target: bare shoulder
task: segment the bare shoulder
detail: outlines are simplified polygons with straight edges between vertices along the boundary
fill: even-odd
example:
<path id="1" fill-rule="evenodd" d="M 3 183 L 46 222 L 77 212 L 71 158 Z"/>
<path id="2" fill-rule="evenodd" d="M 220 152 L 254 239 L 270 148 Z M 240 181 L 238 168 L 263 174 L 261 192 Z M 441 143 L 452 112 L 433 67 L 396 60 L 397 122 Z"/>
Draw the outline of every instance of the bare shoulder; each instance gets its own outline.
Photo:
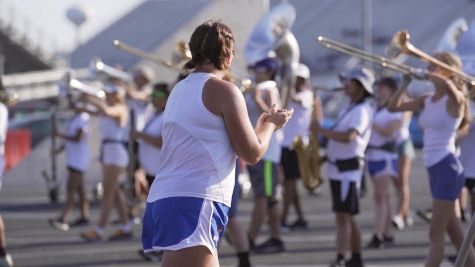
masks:
<path id="1" fill-rule="evenodd" d="M 207 81 L 206 86 L 207 90 L 213 95 L 218 97 L 221 101 L 232 100 L 238 97 L 242 96 L 242 94 L 236 85 L 230 82 L 215 78 L 212 78 Z"/>

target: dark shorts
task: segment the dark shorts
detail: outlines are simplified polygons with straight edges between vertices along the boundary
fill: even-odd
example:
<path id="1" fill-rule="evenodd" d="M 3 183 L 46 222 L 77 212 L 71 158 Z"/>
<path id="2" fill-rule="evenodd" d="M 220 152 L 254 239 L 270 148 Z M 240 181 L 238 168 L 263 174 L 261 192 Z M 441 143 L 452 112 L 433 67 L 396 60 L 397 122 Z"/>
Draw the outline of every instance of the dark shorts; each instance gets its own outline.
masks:
<path id="1" fill-rule="evenodd" d="M 69 172 L 71 172 L 75 173 L 80 174 L 82 175 L 84 172 L 80 170 L 70 166 L 67 167 L 67 168 Z"/>
<path id="2" fill-rule="evenodd" d="M 345 182 L 349 188 L 347 188 L 348 191 L 345 196 L 341 195 L 344 194 L 342 186 L 342 182 L 337 180 L 330 180 L 330 184 L 332 196 L 332 212 L 348 213 L 352 215 L 357 215 L 359 212 L 359 194 L 358 189 L 355 182 Z"/>
<path id="3" fill-rule="evenodd" d="M 148 183 L 148 188 L 150 189 L 151 186 L 155 178 L 155 175 L 146 174 L 146 179 Z"/>
<path id="4" fill-rule="evenodd" d="M 261 197 L 273 198 L 275 195 L 275 191 L 278 179 L 278 164 L 272 162 L 267 160 L 260 160 L 256 165 L 248 166 L 248 170 L 255 198 L 263 198 Z"/>
<path id="5" fill-rule="evenodd" d="M 282 148 L 281 159 L 281 164 L 283 168 L 285 180 L 294 180 L 299 178 L 300 176 L 299 166 L 297 154 L 295 151 L 285 147 L 286 148 Z"/>
<path id="6" fill-rule="evenodd" d="M 475 179 L 471 179 L 467 178 L 465 181 L 465 186 L 470 192 L 475 193 Z"/>
<path id="7" fill-rule="evenodd" d="M 228 217 L 230 218 L 234 218 L 237 214 L 239 202 L 241 191 L 240 185 L 238 181 L 239 174 L 240 172 L 239 163 L 236 164 L 235 179 L 235 184 L 232 197 L 231 203 L 231 207 L 229 208 Z"/>
<path id="8" fill-rule="evenodd" d="M 463 172 L 463 168 L 461 162 L 452 154 L 450 154 L 435 164 L 428 168 L 429 178 L 432 197 L 436 199 L 454 201 L 459 195 L 461 190 L 465 183 L 465 177 Z"/>
<path id="9" fill-rule="evenodd" d="M 411 139 L 409 138 L 407 139 L 398 145 L 398 153 L 399 157 L 403 156 L 409 159 L 413 159 L 415 156 L 415 152 L 413 144 Z"/>

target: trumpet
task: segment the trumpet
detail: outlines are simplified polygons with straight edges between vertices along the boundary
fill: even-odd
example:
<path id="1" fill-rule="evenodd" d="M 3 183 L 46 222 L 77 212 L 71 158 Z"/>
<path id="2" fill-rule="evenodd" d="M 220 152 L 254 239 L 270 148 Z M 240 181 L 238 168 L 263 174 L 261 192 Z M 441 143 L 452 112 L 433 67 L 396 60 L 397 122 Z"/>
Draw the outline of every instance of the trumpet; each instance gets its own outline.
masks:
<path id="1" fill-rule="evenodd" d="M 98 58 L 91 60 L 90 66 L 90 70 L 95 74 L 99 73 L 103 73 L 114 78 L 116 78 L 125 82 L 130 82 L 133 80 L 131 75 L 124 71 L 122 71 L 118 69 L 108 65 L 103 62 Z"/>
<path id="2" fill-rule="evenodd" d="M 473 88 L 475 85 L 475 77 L 469 75 L 459 70 L 454 68 L 439 60 L 429 55 L 421 50 L 417 48 L 409 42 L 410 37 L 409 33 L 405 30 L 401 30 L 396 33 L 393 38 L 391 44 L 391 51 L 395 56 L 399 54 L 406 54 L 417 58 L 425 62 L 433 64 L 438 66 L 450 72 L 455 76 L 460 79 L 470 84 Z"/>
<path id="3" fill-rule="evenodd" d="M 323 46 L 327 48 L 335 50 L 339 52 L 377 64 L 384 68 L 410 75 L 418 79 L 425 79 L 425 70 L 419 69 L 400 63 L 394 61 L 385 57 L 369 53 L 365 51 L 322 36 L 317 36 L 317 42 Z"/>

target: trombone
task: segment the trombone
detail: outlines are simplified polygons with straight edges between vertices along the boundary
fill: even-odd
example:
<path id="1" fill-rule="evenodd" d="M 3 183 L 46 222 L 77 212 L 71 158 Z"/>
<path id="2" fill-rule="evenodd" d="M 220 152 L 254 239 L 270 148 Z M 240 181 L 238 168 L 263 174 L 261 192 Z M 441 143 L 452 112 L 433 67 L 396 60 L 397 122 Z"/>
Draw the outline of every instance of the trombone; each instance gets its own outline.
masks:
<path id="1" fill-rule="evenodd" d="M 433 64 L 446 70 L 450 72 L 455 76 L 460 79 L 470 84 L 473 88 L 475 85 L 475 77 L 469 75 L 429 55 L 421 50 L 417 48 L 409 42 L 410 37 L 409 33 L 405 30 L 401 30 L 395 34 L 391 43 L 391 47 L 393 54 L 399 54 L 401 53 L 413 56 L 418 58 L 425 62 Z"/>
<path id="2" fill-rule="evenodd" d="M 358 58 L 378 64 L 382 67 L 398 72 L 399 72 L 413 76 L 416 78 L 421 79 L 425 77 L 424 70 L 414 68 L 404 64 L 396 62 L 385 57 L 369 53 L 365 51 L 328 38 L 323 36 L 317 36 L 317 42 L 323 46 L 330 49 Z"/>

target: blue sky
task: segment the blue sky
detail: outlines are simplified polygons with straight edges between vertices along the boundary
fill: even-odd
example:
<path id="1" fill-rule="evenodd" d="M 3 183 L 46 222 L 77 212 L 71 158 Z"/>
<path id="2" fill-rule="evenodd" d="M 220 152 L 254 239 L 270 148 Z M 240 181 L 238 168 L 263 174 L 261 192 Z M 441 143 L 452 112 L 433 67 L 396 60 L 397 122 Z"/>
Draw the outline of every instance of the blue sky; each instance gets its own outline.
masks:
<path id="1" fill-rule="evenodd" d="M 145 0 L 0 0 L 0 19 L 5 22 L 13 22 L 13 26 L 21 32 L 26 32 L 28 36 L 36 42 L 40 42 L 42 47 L 51 53 L 55 50 L 64 51 L 70 51 L 74 46 L 74 25 L 66 18 L 66 10 L 71 7 L 78 4 L 83 6 L 91 11 L 91 16 L 81 29 L 81 38 L 83 42 L 90 38 L 128 11 Z"/>

